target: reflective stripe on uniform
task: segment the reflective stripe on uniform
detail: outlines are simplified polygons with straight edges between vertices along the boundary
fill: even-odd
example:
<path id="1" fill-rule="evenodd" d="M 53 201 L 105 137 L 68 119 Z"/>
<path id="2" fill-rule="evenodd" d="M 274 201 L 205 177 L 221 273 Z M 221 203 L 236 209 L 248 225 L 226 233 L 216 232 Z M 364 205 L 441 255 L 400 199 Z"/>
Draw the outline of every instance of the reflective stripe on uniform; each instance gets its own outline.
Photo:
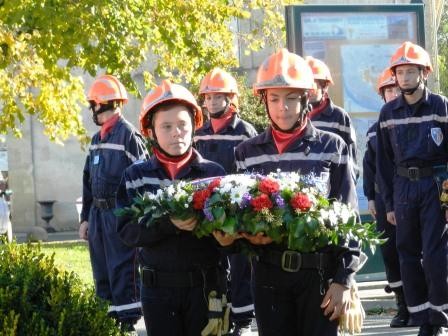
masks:
<path id="1" fill-rule="evenodd" d="M 376 132 L 369 132 L 371 133 L 367 133 L 367 141 L 368 141 L 373 138 L 376 137 Z"/>
<path id="2" fill-rule="evenodd" d="M 443 305 L 437 306 L 432 304 L 428 302 L 424 302 L 426 303 L 416 306 L 408 306 L 408 309 L 410 313 L 415 313 L 423 311 L 428 309 L 432 309 L 441 312 L 446 311 L 448 308 L 448 303 Z"/>
<path id="3" fill-rule="evenodd" d="M 134 155 L 129 152 L 125 150 L 125 146 L 120 144 L 106 143 L 101 143 L 99 144 L 91 145 L 89 149 L 91 151 L 99 149 L 107 149 L 124 151 L 127 157 L 133 162 L 138 161 L 136 160 L 140 159 L 144 158 L 144 156 L 139 158 L 137 159 Z"/>
<path id="4" fill-rule="evenodd" d="M 110 305 L 108 309 L 108 312 L 119 312 L 133 309 L 142 308 L 142 306 L 141 302 L 134 302 L 136 303 L 132 303 L 118 306 Z"/>
<path id="5" fill-rule="evenodd" d="M 312 120 L 313 125 L 318 128 L 322 128 L 323 127 L 327 128 L 338 129 L 338 130 L 346 133 L 352 135 L 352 128 L 341 124 L 337 122 L 332 122 L 322 121 Z M 350 137 L 353 138 L 352 136 Z"/>
<path id="6" fill-rule="evenodd" d="M 126 182 L 126 188 L 127 190 L 132 189 L 137 189 L 145 185 L 154 185 L 162 187 L 168 186 L 172 184 L 172 181 L 168 179 L 163 179 L 163 180 L 153 177 L 142 177 L 144 178 L 127 181 Z"/>
<path id="7" fill-rule="evenodd" d="M 245 135 L 233 135 L 215 134 L 212 134 L 208 135 L 200 135 L 194 136 L 194 142 L 196 142 L 202 140 L 206 141 L 211 140 L 219 140 L 238 141 L 243 141 L 249 139 L 249 137 Z"/>
<path id="8" fill-rule="evenodd" d="M 404 125 L 411 124 L 415 124 L 432 121 L 435 121 L 443 123 L 447 123 L 448 121 L 447 117 L 435 114 L 430 114 L 432 115 L 427 115 L 419 117 L 413 117 L 397 119 L 390 119 L 380 122 L 380 128 L 386 128 L 390 126 Z"/>
<path id="9" fill-rule="evenodd" d="M 312 153 L 306 154 L 303 152 L 289 152 L 281 154 L 265 154 L 248 158 L 243 161 L 236 161 L 237 169 L 244 169 L 248 167 L 269 162 L 292 161 L 330 161 L 336 164 L 347 164 L 348 159 L 347 155 L 340 155 L 337 153 Z"/>
<path id="10" fill-rule="evenodd" d="M 232 312 L 237 314 L 239 313 L 243 313 L 250 312 L 254 311 L 254 304 L 247 305 L 242 307 L 233 307 L 230 303 L 231 310 Z"/>
<path id="11" fill-rule="evenodd" d="M 389 286 L 392 288 L 398 288 L 403 286 L 403 282 L 400 280 L 401 281 L 391 282 L 390 281 Z"/>

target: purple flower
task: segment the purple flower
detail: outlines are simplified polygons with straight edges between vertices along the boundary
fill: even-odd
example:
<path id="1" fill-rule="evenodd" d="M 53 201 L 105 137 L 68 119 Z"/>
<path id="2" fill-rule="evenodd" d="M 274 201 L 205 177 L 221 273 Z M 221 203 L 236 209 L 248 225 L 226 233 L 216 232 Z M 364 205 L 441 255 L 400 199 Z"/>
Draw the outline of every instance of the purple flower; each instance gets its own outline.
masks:
<path id="1" fill-rule="evenodd" d="M 279 208 L 284 208 L 285 204 L 284 200 L 281 196 L 280 193 L 275 193 L 274 195 L 273 193 L 274 199 L 274 200 L 276 204 Z"/>
<path id="2" fill-rule="evenodd" d="M 207 207 L 206 206 L 203 210 L 203 212 L 205 216 L 205 218 L 209 221 L 213 221 L 214 219 L 214 217 L 212 213 L 211 208 Z"/>
<path id="3" fill-rule="evenodd" d="M 252 196 L 248 193 L 247 192 L 243 194 L 241 203 L 239 205 L 240 208 L 242 209 L 248 206 L 249 205 L 251 200 L 252 200 Z"/>
<path id="4" fill-rule="evenodd" d="M 211 210 L 209 198 L 208 197 L 204 204 L 203 212 L 205 217 L 208 221 L 213 221 L 214 219 L 214 218 L 213 214 Z"/>

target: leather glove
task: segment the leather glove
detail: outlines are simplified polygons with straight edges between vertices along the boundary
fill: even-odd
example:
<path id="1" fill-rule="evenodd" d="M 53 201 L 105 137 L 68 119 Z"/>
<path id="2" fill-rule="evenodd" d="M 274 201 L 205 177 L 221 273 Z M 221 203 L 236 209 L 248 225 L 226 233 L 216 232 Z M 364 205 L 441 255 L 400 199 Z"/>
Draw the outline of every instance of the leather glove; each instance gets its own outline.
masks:
<path id="1" fill-rule="evenodd" d="M 350 290 L 350 302 L 348 311 L 340 317 L 339 324 L 339 328 L 343 336 L 347 332 L 351 335 L 357 333 L 361 333 L 363 323 L 365 316 L 365 312 L 362 306 L 361 299 L 360 301 L 357 285 L 358 284 L 354 283 Z"/>
<path id="2" fill-rule="evenodd" d="M 227 300 L 224 294 L 221 298 L 217 297 L 217 291 L 211 291 L 209 295 L 209 322 L 201 332 L 201 336 L 214 335 L 219 336 L 227 334 L 229 327 L 229 317 L 230 309 L 227 304 Z"/>

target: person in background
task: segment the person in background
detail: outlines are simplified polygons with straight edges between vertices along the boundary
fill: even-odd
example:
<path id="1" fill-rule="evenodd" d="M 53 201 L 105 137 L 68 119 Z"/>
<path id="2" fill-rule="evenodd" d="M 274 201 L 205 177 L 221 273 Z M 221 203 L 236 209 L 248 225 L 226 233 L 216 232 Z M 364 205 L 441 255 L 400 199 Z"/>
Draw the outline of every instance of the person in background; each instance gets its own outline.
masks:
<path id="1" fill-rule="evenodd" d="M 239 118 L 238 113 L 238 89 L 236 80 L 231 74 L 219 68 L 215 68 L 205 76 L 201 82 L 199 94 L 203 100 L 210 119 L 204 125 L 196 131 L 194 139 L 196 149 L 204 158 L 218 163 L 223 166 L 228 175 L 235 170 L 234 149 L 241 142 L 257 135 L 255 128 L 249 123 Z M 234 327 L 232 335 L 240 335 L 243 329 L 250 325 L 254 309 L 250 286 L 251 274 L 251 268 L 247 256 L 240 254 L 233 254 L 229 256 L 230 268 L 230 283 L 231 319 Z"/>
<path id="2" fill-rule="evenodd" d="M 236 163 L 239 172 L 249 171 L 264 174 L 275 172 L 279 169 L 283 172 L 299 172 L 304 175 L 313 173 L 320 182 L 327 186 L 328 196 L 357 208 L 357 200 L 354 182 L 348 162 L 348 148 L 342 138 L 334 134 L 316 129 L 307 117 L 308 107 L 308 95 L 314 84 L 312 70 L 303 58 L 284 49 L 280 49 L 265 60 L 258 69 L 254 90 L 264 103 L 271 123 L 263 133 L 238 145 L 235 151 Z M 257 251 L 258 256 L 255 260 L 253 268 L 255 293 L 254 298 L 256 318 L 260 335 L 269 336 L 337 336 L 338 318 L 347 311 L 350 298 L 350 289 L 355 271 L 358 266 L 360 252 L 358 247 L 329 246 L 315 253 L 300 253 L 289 250 L 283 245 L 272 243 L 272 239 L 261 233 L 254 235 L 241 233 Z M 219 241 L 223 245 L 230 245 L 231 239 Z"/>
<path id="3" fill-rule="evenodd" d="M 148 227 L 149 214 L 138 221 L 128 216 L 119 217 L 117 229 L 119 235 L 127 245 L 141 248 L 140 261 L 142 278 L 141 297 L 146 328 L 149 336 L 198 336 L 207 325 L 209 317 L 208 295 L 213 290 L 225 294 L 225 272 L 220 263 L 221 255 L 218 244 L 214 238 L 209 236 L 199 239 L 192 233 L 198 220 L 194 217 L 183 220 L 166 215 Z M 192 94 L 183 86 L 165 81 L 149 92 L 144 99 L 141 109 L 140 124 L 142 134 L 151 139 L 153 152 L 149 161 L 136 163 L 125 170 L 117 194 L 117 203 L 120 208 L 129 207 L 137 195 L 142 195 L 146 192 L 153 193 L 177 180 L 191 180 L 224 175 L 225 171 L 219 164 L 204 159 L 192 146 L 194 130 L 202 125 L 202 112 Z"/>
<path id="4" fill-rule="evenodd" d="M 137 251 L 123 243 L 116 232 L 115 199 L 116 193 L 123 171 L 134 162 L 145 159 L 148 154 L 142 137 L 139 133 L 122 115 L 122 107 L 128 100 L 126 89 L 116 77 L 109 75 L 102 75 L 96 79 L 91 86 L 87 95 L 94 123 L 101 128 L 93 137 L 90 145 L 83 172 L 83 186 L 82 207 L 79 231 L 80 238 L 88 241 L 96 294 L 101 298 L 110 302 L 109 312 L 120 324 L 122 329 L 131 332 L 135 330 L 133 326 L 141 317 L 141 306 L 138 288 L 139 284 L 138 273 L 135 267 Z"/>
<path id="5" fill-rule="evenodd" d="M 315 84 L 314 89 L 310 91 L 309 100 L 312 108 L 308 115 L 313 124 L 316 128 L 331 132 L 338 135 L 344 140 L 348 147 L 349 151 L 349 157 L 352 167 L 355 184 L 359 176 L 359 170 L 357 162 L 357 155 L 356 134 L 350 117 L 344 109 L 334 104 L 330 98 L 328 92 L 330 85 L 334 84 L 329 68 L 324 62 L 308 55 L 305 59 L 312 70 Z"/>
<path id="6" fill-rule="evenodd" d="M 396 242 L 400 263 L 401 277 L 408 310 L 410 314 L 409 325 L 420 327 L 418 336 L 437 335 L 448 335 L 448 256 L 448 232 L 447 228 L 448 212 L 442 205 L 440 199 L 441 180 L 447 176 L 448 148 L 448 101 L 446 97 L 430 92 L 425 83 L 432 69 L 429 54 L 421 47 L 411 42 L 404 42 L 393 54 L 390 61 L 390 67 L 402 95 L 385 104 L 381 110 L 377 127 L 377 140 L 376 165 L 377 181 L 385 203 L 387 220 L 396 226 Z"/>
<path id="7" fill-rule="evenodd" d="M 386 288 L 387 292 L 394 292 L 398 309 L 397 313 L 392 319 L 390 323 L 390 327 L 395 328 L 406 327 L 409 319 L 409 313 L 407 308 L 402 285 L 399 260 L 396 244 L 396 227 L 387 221 L 385 206 L 376 179 L 376 158 L 377 144 L 376 135 L 377 121 L 369 127 L 367 134 L 366 150 L 363 161 L 363 185 L 364 193 L 368 200 L 368 209 L 370 213 L 376 221 L 376 226 L 378 231 L 383 233 L 382 237 L 387 239 L 385 243 L 380 246 L 386 273 L 388 284 Z M 400 93 L 392 73 L 388 67 L 383 71 L 378 79 L 377 88 L 377 92 L 386 103 L 396 98 Z"/>

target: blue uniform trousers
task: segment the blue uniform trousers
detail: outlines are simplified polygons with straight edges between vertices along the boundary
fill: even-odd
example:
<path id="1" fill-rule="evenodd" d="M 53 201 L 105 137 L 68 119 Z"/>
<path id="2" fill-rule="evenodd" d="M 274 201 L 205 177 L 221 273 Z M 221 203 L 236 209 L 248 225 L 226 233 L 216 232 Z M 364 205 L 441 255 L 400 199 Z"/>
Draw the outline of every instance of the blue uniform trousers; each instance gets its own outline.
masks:
<path id="1" fill-rule="evenodd" d="M 251 266 L 248 259 L 248 256 L 241 254 L 233 254 L 229 256 L 230 266 L 230 275 L 231 279 L 230 284 L 230 289 L 232 308 L 232 322 L 237 322 L 241 321 L 248 322 L 254 315 L 254 308 L 251 287 Z"/>
<path id="2" fill-rule="evenodd" d="M 259 336 L 337 336 L 338 320 L 331 321 L 323 315 L 323 310 L 320 306 L 325 295 L 321 290 L 322 280 L 327 290 L 328 276 L 324 276 L 323 281 L 317 270 L 303 270 L 293 273 L 285 272 L 279 267 L 255 261 L 254 266 L 254 299 Z"/>
<path id="3" fill-rule="evenodd" d="M 132 323 L 137 321 L 141 316 L 141 306 L 139 298 L 139 279 L 137 270 L 135 266 L 137 253 L 135 248 L 127 247 L 119 237 L 116 228 L 116 219 L 112 209 L 104 210 L 92 207 L 90 213 L 88 235 L 90 256 L 95 283 L 96 294 L 101 298 L 111 302 L 109 310 L 111 316 L 117 317 L 119 320 Z"/>
<path id="4" fill-rule="evenodd" d="M 208 294 L 204 292 L 203 287 L 190 287 L 192 288 L 179 287 L 175 288 L 171 287 L 147 287 L 142 284 L 141 291 L 141 300 L 144 312 L 145 324 L 148 329 L 148 335 L 155 336 L 200 336 L 202 329 L 208 324 Z M 151 323 L 154 319 L 158 323 Z"/>
<path id="5" fill-rule="evenodd" d="M 379 246 L 381 251 L 385 268 L 387 280 L 392 290 L 393 290 L 402 286 L 398 253 L 396 245 L 396 227 L 388 222 L 386 216 L 386 211 L 384 203 L 380 194 L 375 192 L 375 207 L 377 212 L 376 217 L 376 226 L 378 231 L 383 233 L 382 238 L 386 238 L 388 240 Z"/>
<path id="6" fill-rule="evenodd" d="M 448 240 L 447 225 L 444 213 L 441 209 L 440 205 L 438 189 L 433 177 L 422 178 L 416 181 L 411 181 L 407 178 L 398 176 L 394 180 L 394 207 L 397 223 L 397 247 L 400 259 L 401 272 L 404 291 L 411 318 L 410 324 L 417 325 L 427 324 L 448 326 L 448 287 L 447 283 L 448 275 L 448 251 L 447 244 Z"/>

